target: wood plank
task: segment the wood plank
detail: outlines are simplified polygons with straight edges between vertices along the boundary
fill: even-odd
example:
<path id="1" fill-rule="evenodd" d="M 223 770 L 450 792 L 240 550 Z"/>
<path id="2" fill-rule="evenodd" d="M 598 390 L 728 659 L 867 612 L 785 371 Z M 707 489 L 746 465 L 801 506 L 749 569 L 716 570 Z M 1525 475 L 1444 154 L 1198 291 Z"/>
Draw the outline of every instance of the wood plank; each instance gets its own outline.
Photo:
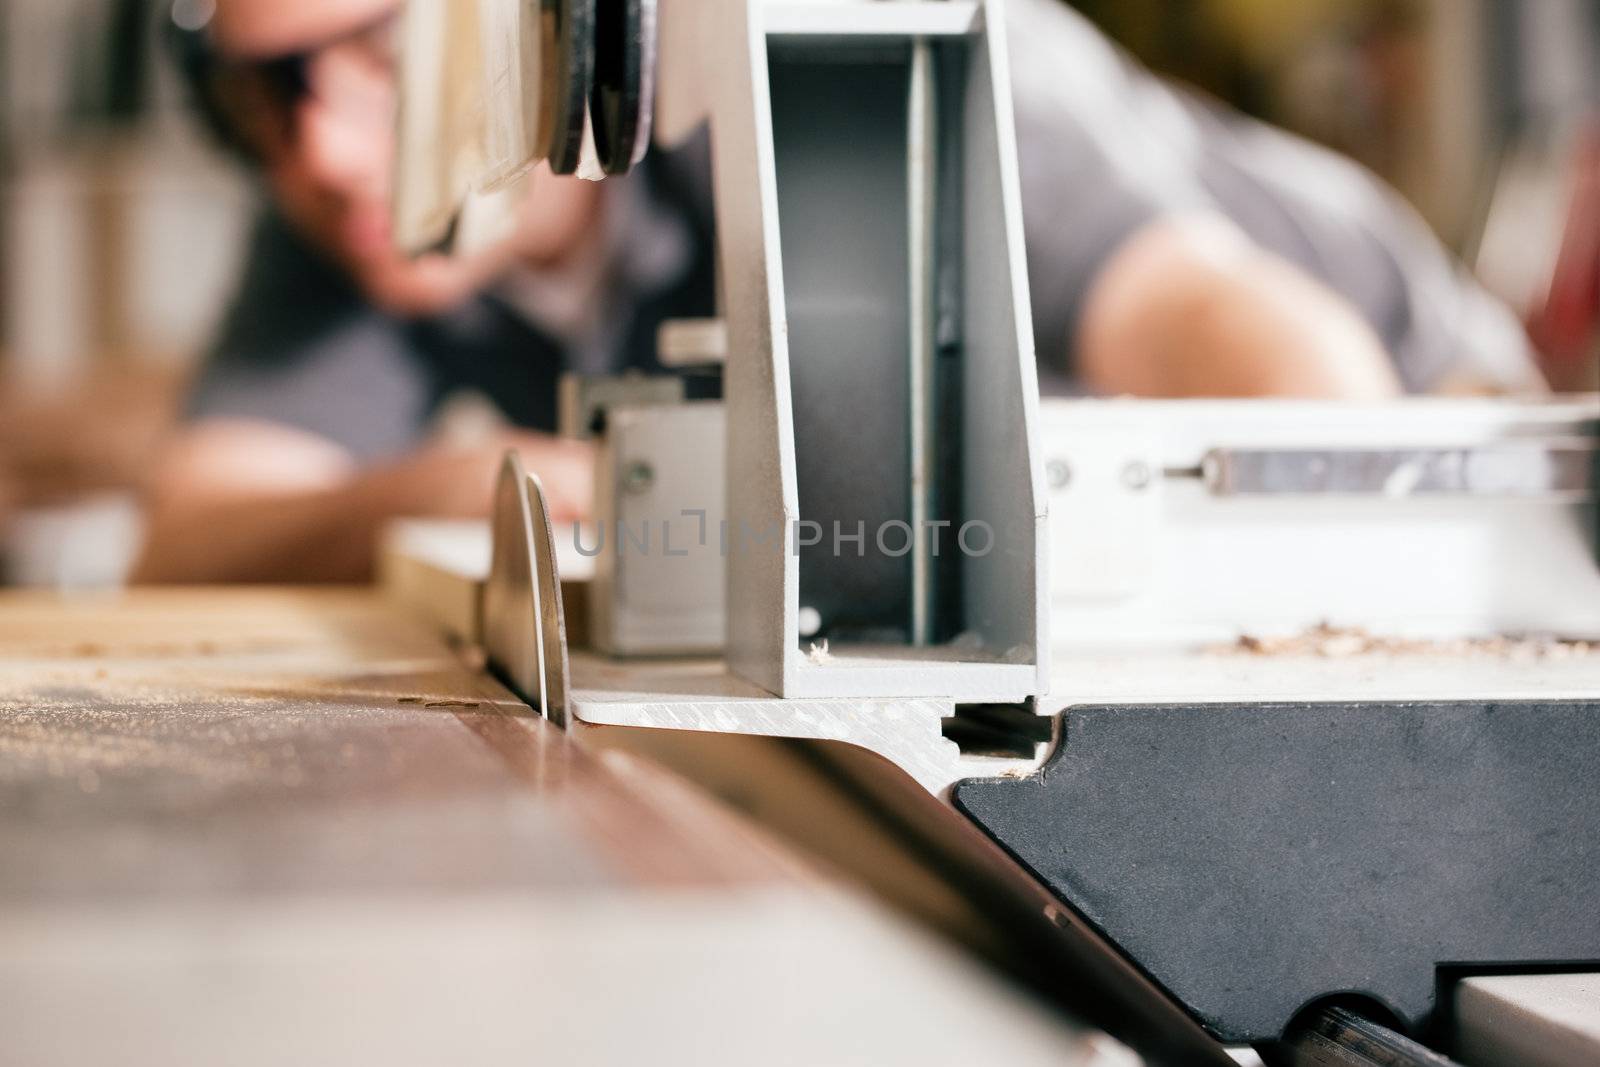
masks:
<path id="1" fill-rule="evenodd" d="M 547 725 L 428 628 L 367 591 L 212 590 L 139 592 L 103 601 L 0 594 L 0 1027 L 8 1063 L 265 1064 L 288 1062 L 939 1064 L 1127 1064 L 1122 1046 L 1067 1021 L 961 956 L 826 878 L 744 821 L 639 754 L 592 750 Z"/>
<path id="2" fill-rule="evenodd" d="M 142 593 L 102 604 L 10 596 L 0 611 L 0 855 L 0 896 L 50 898 L 233 890 L 549 886 L 802 879 L 792 858 L 731 824 L 716 806 L 684 799 L 684 786 L 639 760 L 592 758 L 426 630 L 365 594 L 314 592 L 190 593 Z"/>
<path id="3" fill-rule="evenodd" d="M 1575 973 L 1478 976 L 1461 980 L 1455 992 L 1454 1039 L 1460 1059 L 1474 1067 L 1516 1064 L 1525 1067 L 1584 1067 L 1600 1062 L 1600 973 Z"/>

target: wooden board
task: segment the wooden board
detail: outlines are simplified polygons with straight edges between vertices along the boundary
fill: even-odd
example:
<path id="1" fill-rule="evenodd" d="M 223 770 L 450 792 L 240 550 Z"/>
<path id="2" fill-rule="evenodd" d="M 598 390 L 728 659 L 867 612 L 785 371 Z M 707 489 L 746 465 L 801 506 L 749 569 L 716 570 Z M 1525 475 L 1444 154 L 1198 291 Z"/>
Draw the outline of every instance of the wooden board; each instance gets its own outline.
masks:
<path id="1" fill-rule="evenodd" d="M 1520 1067 L 1582 1067 L 1600 1062 L 1600 973 L 1486 975 L 1463 979 L 1456 988 L 1453 1038 L 1458 1057 L 1470 1065 L 1516 1064 Z"/>
<path id="2" fill-rule="evenodd" d="M 851 744 L 742 733 L 720 733 L 579 723 L 573 729 L 587 745 L 633 753 L 671 767 L 795 847 L 842 873 L 896 910 L 961 945 L 1050 1003 L 1105 1029 L 1154 1062 L 1194 1065 L 1230 1062 L 1221 1047 L 1112 947 L 1060 907 L 1052 896 L 971 823 L 937 799 L 900 767 Z M 399 528 L 390 539 L 383 585 L 386 594 L 438 630 L 468 641 L 475 639 L 480 570 L 443 526 L 421 524 Z M 664 692 L 669 700 L 717 700 L 734 692 L 753 693 L 747 683 L 728 683 L 723 666 L 711 660 L 642 659 L 618 661 L 582 652 L 584 628 L 570 610 L 587 590 L 564 582 L 574 678 L 580 687 Z"/>
<path id="3" fill-rule="evenodd" d="M 0 595 L 0 1027 L 10 1063 L 531 1062 L 574 1063 L 1127 1063 L 1122 1047 L 1069 1023 L 942 946 L 830 882 L 758 831 L 646 759 L 620 751 L 590 751 L 551 728 L 423 626 L 367 592 L 147 591 L 103 601 Z"/>

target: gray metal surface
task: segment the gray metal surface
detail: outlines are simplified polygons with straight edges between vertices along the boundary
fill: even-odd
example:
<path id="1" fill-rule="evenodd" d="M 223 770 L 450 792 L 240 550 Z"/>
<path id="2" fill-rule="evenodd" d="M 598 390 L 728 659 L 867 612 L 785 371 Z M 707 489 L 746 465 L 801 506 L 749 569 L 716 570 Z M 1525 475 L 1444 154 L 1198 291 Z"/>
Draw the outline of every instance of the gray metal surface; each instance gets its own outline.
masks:
<path id="1" fill-rule="evenodd" d="M 1270 1067 L 1461 1067 L 1454 1061 L 1366 1016 L 1337 1005 L 1331 1004 L 1306 1013 L 1291 1026 L 1289 1034 L 1282 1043 L 1268 1048 L 1264 1058 Z"/>
<path id="2" fill-rule="evenodd" d="M 961 102 L 960 138 L 964 148 L 956 168 L 961 188 L 960 405 L 962 433 L 960 513 L 964 521 L 984 521 L 994 532 L 996 549 L 980 557 L 962 558 L 961 591 L 965 626 L 992 648 L 1014 650 L 1019 659 L 1035 666 L 1040 690 L 1047 682 L 1051 625 L 1048 599 L 1049 535 L 1027 270 L 1023 262 L 1022 208 L 1011 94 L 1011 72 L 1002 16 L 986 9 L 985 20 L 993 30 L 967 52 L 964 78 L 942 88 Z"/>
<path id="3" fill-rule="evenodd" d="M 928 645 L 934 640 L 938 603 L 934 586 L 938 560 L 933 554 L 929 523 L 938 516 L 934 511 L 939 473 L 936 345 L 938 334 L 938 240 L 940 209 L 938 180 L 940 163 L 938 77 L 933 43 L 920 37 L 912 43 L 908 81 L 907 120 L 908 334 L 907 362 L 910 415 L 907 425 L 909 455 L 911 548 L 909 640 L 916 645 Z"/>
<path id="4" fill-rule="evenodd" d="M 1202 459 L 1201 475 L 1208 489 L 1219 495 L 1288 494 L 1341 494 L 1380 495 L 1392 498 L 1444 494 L 1586 498 L 1593 493 L 1597 451 L 1588 445 L 1559 447 L 1532 442 L 1471 448 L 1425 449 L 1268 449 L 1217 448 Z"/>
<path id="5" fill-rule="evenodd" d="M 898 0 L 891 6 L 872 0 L 860 3 L 844 18 L 839 17 L 838 0 L 758 0 L 764 4 L 763 27 L 769 37 L 849 36 L 854 37 L 921 37 L 964 36 L 982 30 L 986 6 L 981 0 Z"/>
<path id="6" fill-rule="evenodd" d="M 589 586 L 590 644 L 603 652 L 618 655 L 704 654 L 722 649 L 725 633 L 725 559 L 723 555 L 725 408 L 720 402 L 700 401 L 682 404 L 611 408 L 597 461 L 595 543 L 582 545 L 584 553 L 594 553 L 595 575 Z"/>
<path id="7" fill-rule="evenodd" d="M 676 319 L 663 322 L 657 332 L 657 356 L 662 365 L 671 368 L 719 365 L 726 361 L 728 353 L 728 340 L 726 324 L 721 318 Z"/>
<path id="8" fill-rule="evenodd" d="M 820 524 L 822 536 L 799 546 L 799 604 L 821 613 L 823 633 L 836 643 L 864 636 L 884 643 L 907 642 L 911 610 L 911 556 L 881 553 L 873 537 L 886 523 L 910 520 L 913 513 L 909 438 L 913 408 L 907 358 L 912 342 L 909 305 L 906 50 L 840 61 L 836 53 L 786 48 L 773 50 L 770 69 L 799 518 Z M 865 529 L 864 544 L 835 542 L 834 529 L 850 534 Z"/>
<path id="9" fill-rule="evenodd" d="M 604 410 L 620 406 L 662 405 L 680 403 L 685 399 L 685 380 L 678 375 L 625 373 L 600 377 L 566 374 L 560 380 L 558 399 L 558 432 L 563 436 L 584 439 L 593 437 Z M 663 332 L 676 323 L 663 324 Z"/>
<path id="10" fill-rule="evenodd" d="M 727 402 L 727 486 L 739 496 L 728 517 L 761 529 L 777 517 L 780 526 L 797 515 L 780 263 L 775 246 L 778 240 L 771 122 L 766 81 L 766 42 L 760 26 L 768 13 L 741 0 L 662 0 L 656 130 L 660 142 L 679 143 L 710 121 L 720 280 L 729 358 L 723 375 Z M 728 656 L 741 672 L 770 691 L 782 690 L 785 651 L 797 641 L 796 620 L 787 600 L 798 572 L 787 531 L 780 531 L 781 552 L 755 552 L 728 566 Z"/>
<path id="11" fill-rule="evenodd" d="M 1016 700 L 1037 692 L 1044 682 L 1043 493 L 1033 459 L 1036 399 L 1004 40 L 986 32 L 983 3 L 747 3 L 743 0 L 667 0 L 662 9 L 660 130 L 669 143 L 709 116 L 728 343 L 728 518 L 735 535 L 771 539 L 758 548 L 728 553 L 728 659 L 734 670 L 771 692 L 794 697 L 883 696 Z M 937 227 L 943 257 L 961 261 L 962 271 L 938 273 L 940 302 L 960 305 L 960 315 L 941 316 L 940 345 L 959 353 L 949 406 L 938 411 L 939 438 L 959 441 L 960 521 L 982 524 L 981 549 L 960 561 L 959 593 L 938 629 L 961 643 L 914 645 L 911 560 L 881 549 L 879 535 L 905 537 L 912 514 L 909 442 L 910 258 L 908 247 L 908 92 L 913 38 L 935 35 L 961 76 L 939 84 L 939 143 L 961 147 L 953 185 L 940 166 L 938 190 L 960 189 L 960 200 L 939 199 L 940 214 L 958 213 L 961 225 Z M 800 609 L 815 611 L 834 655 L 819 658 L 798 639 Z"/>
<path id="12" fill-rule="evenodd" d="M 1202 457 L 1227 441 L 1226 453 L 1323 454 L 1301 445 L 1319 439 L 1348 455 L 1360 440 L 1395 442 L 1383 456 L 1444 454 L 1443 441 L 1467 441 L 1475 454 L 1527 448 L 1540 454 L 1584 431 L 1593 403 L 1581 397 L 1570 402 L 1416 401 L 1372 407 L 1287 401 L 1045 401 L 1041 427 L 1052 461 L 1052 626 L 1057 635 L 1055 689 L 1075 699 L 1197 699 L 1219 688 L 1229 696 L 1250 696 L 1252 685 L 1270 686 L 1258 696 L 1313 696 L 1332 690 L 1354 697 L 1432 695 L 1453 676 L 1470 680 L 1481 695 L 1581 693 L 1595 674 L 1581 675 L 1581 657 L 1539 659 L 1535 668 L 1555 684 L 1540 684 L 1521 658 L 1450 648 L 1456 639 L 1507 634 L 1600 638 L 1600 569 L 1594 565 L 1592 502 L 1550 497 L 1439 495 L 1213 494 L 1198 477 Z M 708 528 L 721 529 L 721 487 L 705 484 L 722 465 L 724 444 L 691 424 L 721 416 L 710 401 L 631 415 L 615 432 L 638 438 L 629 456 L 649 461 L 655 475 L 649 492 L 621 497 L 604 488 L 597 499 L 609 522 L 681 521 L 683 508 L 707 509 Z M 634 572 L 656 571 L 632 596 L 649 611 L 641 652 L 710 652 L 722 647 L 717 562 L 667 558 L 636 559 Z M 1371 655 L 1352 666 L 1314 652 L 1297 658 L 1217 656 L 1239 639 L 1294 636 L 1325 622 L 1349 630 L 1348 640 L 1403 654 L 1381 664 Z M 698 552 L 698 519 L 690 519 L 671 544 Z M 600 637 L 602 647 L 627 653 L 629 646 Z M 1165 467 L 1191 476 L 1158 478 Z M 613 478 L 623 469 L 603 459 Z M 1136 468 L 1150 480 L 1130 480 Z"/>
<path id="13" fill-rule="evenodd" d="M 574 653 L 572 707 L 576 719 L 593 724 L 837 741 L 855 745 L 889 759 L 930 792 L 940 796 L 954 781 L 975 776 L 1025 773 L 1037 766 L 1040 760 L 969 757 L 942 734 L 942 720 L 955 712 L 953 699 L 777 698 L 729 671 L 721 662 L 706 660 L 618 663 L 597 656 Z"/>
<path id="14" fill-rule="evenodd" d="M 1042 406 L 1045 457 L 1064 477 L 1051 487 L 1052 629 L 1059 648 L 1218 646 L 1246 637 L 1286 637 L 1326 625 L 1409 641 L 1544 633 L 1570 638 L 1600 639 L 1600 566 L 1596 566 L 1597 499 L 1574 487 L 1598 440 L 1600 395 L 1547 400 L 1413 399 L 1372 405 L 1286 400 L 1046 400 Z M 1208 455 L 1220 493 L 1202 478 Z M 1177 476 L 1130 479 L 1138 469 Z"/>

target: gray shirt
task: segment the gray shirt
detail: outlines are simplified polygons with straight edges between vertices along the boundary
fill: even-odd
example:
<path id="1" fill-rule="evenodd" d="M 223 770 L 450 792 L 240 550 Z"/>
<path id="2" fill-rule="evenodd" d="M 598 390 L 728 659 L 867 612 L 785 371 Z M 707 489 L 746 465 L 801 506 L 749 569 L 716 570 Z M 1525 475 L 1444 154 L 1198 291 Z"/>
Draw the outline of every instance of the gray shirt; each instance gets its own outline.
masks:
<path id="1" fill-rule="evenodd" d="M 1056 0 L 1009 0 L 1008 19 L 1027 256 L 1036 345 L 1045 382 L 1070 380 L 1072 340 L 1086 294 L 1108 259 L 1130 235 L 1154 221 L 1198 214 L 1224 215 L 1262 247 L 1285 258 L 1349 300 L 1389 348 L 1406 388 L 1423 392 L 1455 372 L 1518 389 L 1535 380 L 1524 334 L 1512 315 L 1462 272 L 1408 205 L 1373 176 L 1348 160 L 1170 85 L 1139 68 L 1080 16 Z M 190 408 L 195 415 L 245 415 L 293 424 L 338 441 L 363 458 L 392 453 L 414 444 L 444 396 L 463 388 L 485 393 L 513 422 L 548 429 L 554 420 L 555 379 L 564 368 L 654 368 L 654 330 L 664 318 L 711 315 L 714 293 L 706 147 L 702 141 L 671 153 L 655 153 L 642 172 L 612 182 L 631 236 L 608 247 L 604 353 L 540 318 L 538 302 L 488 292 L 449 315 L 403 322 L 368 307 L 347 282 L 270 216 L 260 227 L 241 291 L 197 383 Z"/>
<path id="2" fill-rule="evenodd" d="M 1067 353 L 1086 292 L 1111 253 L 1138 228 L 1158 219 L 1201 213 L 1225 215 L 1262 248 L 1282 256 L 1348 299 L 1378 333 L 1409 391 L 1427 391 L 1453 372 L 1467 374 L 1516 390 L 1538 381 L 1522 326 L 1451 258 L 1415 211 L 1381 180 L 1348 159 L 1157 79 L 1116 48 L 1082 17 L 1056 0 L 1008 0 L 1009 36 L 1030 280 L 1039 355 L 1047 370 L 1055 353 Z"/>

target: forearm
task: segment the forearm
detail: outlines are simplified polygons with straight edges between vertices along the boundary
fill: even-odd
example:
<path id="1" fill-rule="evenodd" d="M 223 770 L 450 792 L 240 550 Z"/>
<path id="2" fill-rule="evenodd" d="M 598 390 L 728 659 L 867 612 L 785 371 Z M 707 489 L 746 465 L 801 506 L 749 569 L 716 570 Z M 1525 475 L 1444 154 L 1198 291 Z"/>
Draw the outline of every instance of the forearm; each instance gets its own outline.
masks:
<path id="1" fill-rule="evenodd" d="M 371 575 L 376 540 L 385 521 L 400 515 L 436 513 L 442 503 L 427 496 L 439 481 L 428 463 L 412 457 L 381 467 L 362 469 L 341 449 L 320 437 L 270 423 L 218 421 L 196 425 L 171 444 L 159 464 L 146 505 L 147 530 L 144 550 L 132 576 L 136 582 L 359 581 Z"/>
<path id="2" fill-rule="evenodd" d="M 573 521 L 589 514 L 593 480 L 592 451 L 587 445 L 524 432 L 508 432 L 469 448 L 429 447 L 380 466 L 359 468 L 343 450 L 320 438 L 281 425 L 220 421 L 191 429 L 173 443 L 157 473 L 147 505 L 146 547 L 132 577 L 138 582 L 361 581 L 371 576 L 378 538 L 387 521 L 406 516 L 477 517 L 488 515 L 498 465 L 508 448 L 521 452 L 526 467 L 542 475 L 554 521 Z"/>
<path id="3" fill-rule="evenodd" d="M 383 523 L 404 510 L 371 491 L 359 477 L 344 485 L 320 491 L 254 494 L 190 503 L 169 502 L 151 507 L 144 551 L 132 578 L 138 583 L 191 583 L 251 581 L 350 582 L 367 580 L 372 572 L 376 539 Z"/>
<path id="4" fill-rule="evenodd" d="M 1205 396 L 1277 396 L 1377 400 L 1399 395 L 1399 381 L 1378 337 L 1346 301 L 1287 262 L 1265 253 L 1223 224 L 1161 223 L 1135 236 L 1115 254 L 1089 293 L 1077 342 L 1077 363 L 1086 385 L 1099 393 L 1162 397 Z"/>

